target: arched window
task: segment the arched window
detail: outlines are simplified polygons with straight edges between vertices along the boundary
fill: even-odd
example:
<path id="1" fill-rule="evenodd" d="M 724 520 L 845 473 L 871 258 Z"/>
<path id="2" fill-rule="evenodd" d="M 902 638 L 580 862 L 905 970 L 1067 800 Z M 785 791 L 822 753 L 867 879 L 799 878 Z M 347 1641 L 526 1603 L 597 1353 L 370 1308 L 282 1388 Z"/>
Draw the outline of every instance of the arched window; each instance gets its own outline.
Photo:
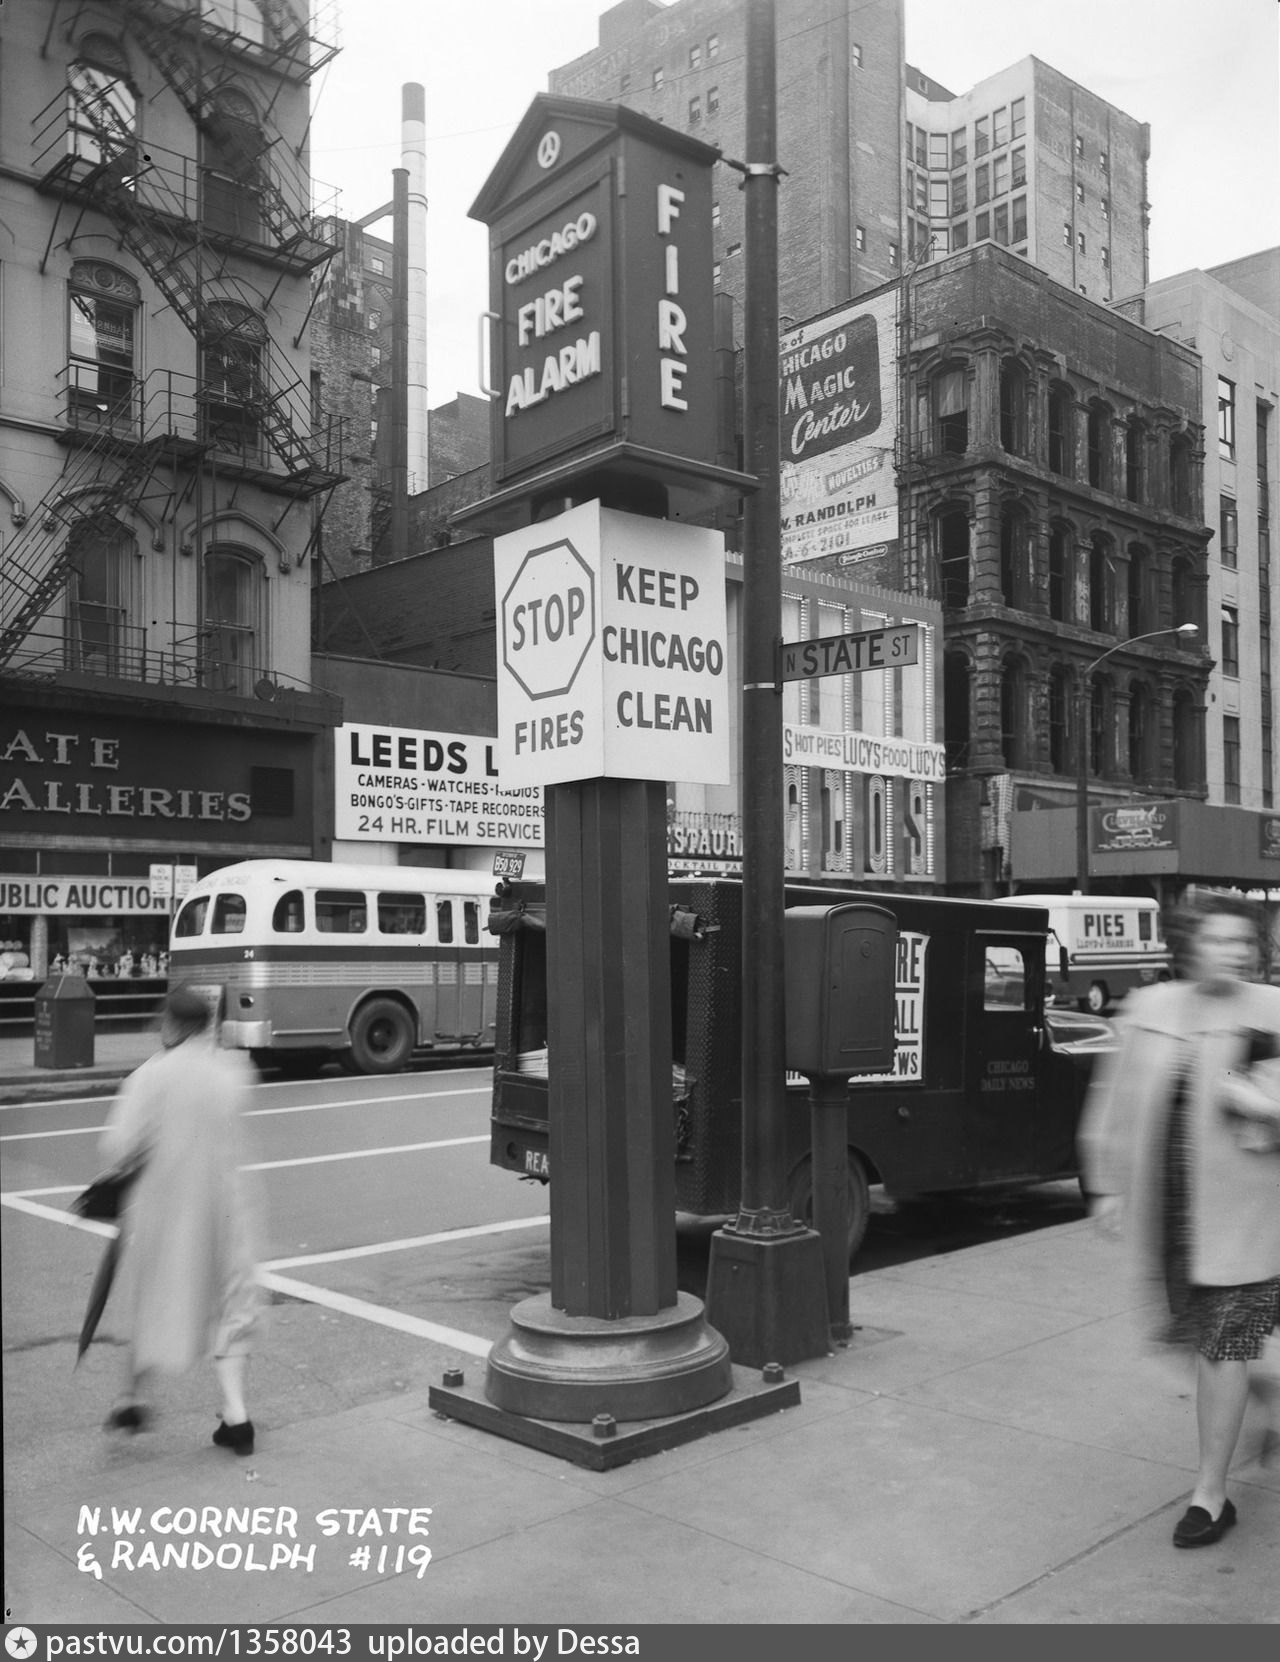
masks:
<path id="1" fill-rule="evenodd" d="M 260 600 L 262 592 L 261 563 L 253 556 L 236 549 L 217 546 L 205 554 L 203 569 L 203 612 L 200 632 L 202 683 L 215 690 L 248 695 L 261 670 L 258 646 L 262 625 Z"/>
<path id="2" fill-rule="evenodd" d="M 1155 771 L 1155 704 L 1150 687 L 1144 682 L 1135 679 L 1129 688 L 1127 764 L 1130 776 L 1137 783 L 1151 782 Z"/>
<path id="3" fill-rule="evenodd" d="M 1090 541 L 1089 585 L 1089 626 L 1096 631 L 1107 631 L 1111 629 L 1114 615 L 1113 596 L 1114 570 L 1111 539 L 1102 531 L 1093 531 Z"/>
<path id="4" fill-rule="evenodd" d="M 1004 503 L 1001 509 L 1000 532 L 1000 563 L 1002 599 L 1006 606 L 1025 609 L 1030 586 L 1030 543 L 1028 515 L 1018 504 Z"/>
<path id="5" fill-rule="evenodd" d="M 1192 447 L 1189 435 L 1182 433 L 1172 435 L 1169 447 L 1171 506 L 1173 512 L 1182 517 L 1192 517 L 1192 497 L 1191 488 L 1192 472 L 1191 463 Z"/>
<path id="6" fill-rule="evenodd" d="M 1069 604 L 1071 571 L 1072 529 L 1065 521 L 1053 521 L 1050 526 L 1049 541 L 1048 597 L 1050 617 L 1057 621 L 1067 621 L 1069 614 Z"/>
<path id="7" fill-rule="evenodd" d="M 1048 706 L 1048 733 L 1050 766 L 1055 773 L 1064 774 L 1070 771 L 1070 752 L 1069 743 L 1072 688 L 1070 672 L 1065 665 L 1055 665 L 1050 672 Z"/>
<path id="8" fill-rule="evenodd" d="M 1071 388 L 1063 383 L 1055 382 L 1049 387 L 1048 414 L 1048 463 L 1051 471 L 1061 476 L 1072 477 L 1074 470 L 1074 398 Z"/>
<path id="9" fill-rule="evenodd" d="M 1087 478 L 1090 485 L 1101 490 L 1109 490 L 1111 486 L 1111 462 L 1110 453 L 1112 418 L 1111 408 L 1103 401 L 1095 399 L 1089 403 L 1087 417 Z"/>
<path id="10" fill-rule="evenodd" d="M 1193 694 L 1188 689 L 1180 689 L 1173 698 L 1174 783 L 1179 790 L 1186 791 L 1198 789 L 1202 782 L 1201 714 L 1197 708 Z"/>
<path id="11" fill-rule="evenodd" d="M 1125 635 L 1132 636 L 1145 633 L 1154 628 L 1152 601 L 1152 560 L 1148 551 L 1142 544 L 1130 543 L 1128 549 L 1127 589 L 1126 596 Z"/>
<path id="12" fill-rule="evenodd" d="M 1196 623 L 1200 629 L 1202 643 L 1205 637 L 1205 618 L 1203 614 L 1203 586 L 1196 581 L 1195 567 L 1192 560 L 1186 556 L 1173 559 L 1171 570 L 1171 591 L 1174 626 L 1188 622 Z"/>
<path id="13" fill-rule="evenodd" d="M 107 34 L 87 34 L 79 44 L 77 56 L 67 69 L 67 146 L 70 154 L 95 167 L 122 155 L 131 155 L 135 149 L 137 126 L 137 98 L 129 82 L 127 61 L 118 45 Z"/>
<path id="14" fill-rule="evenodd" d="M 1144 501 L 1145 460 L 1146 456 L 1146 429 L 1140 418 L 1134 415 L 1127 421 L 1125 429 L 1125 492 L 1127 499 L 1133 502 Z"/>
<path id="15" fill-rule="evenodd" d="M 255 108 L 248 96 L 233 87 L 222 87 L 213 97 L 201 131 L 202 219 L 208 229 L 242 240 L 261 243 L 263 236 L 261 189 L 262 157 L 268 146 Z"/>
<path id="16" fill-rule="evenodd" d="M 968 605 L 970 588 L 970 528 L 967 512 L 962 508 L 953 507 L 942 510 L 935 523 L 935 533 L 938 541 L 942 602 L 944 607 L 963 608 Z"/>
<path id="17" fill-rule="evenodd" d="M 126 638 L 126 598 L 131 559 L 137 548 L 131 531 L 110 517 L 90 513 L 73 527 L 67 541 L 69 572 L 66 593 L 64 652 L 66 668 L 97 675 L 117 677 L 139 674 L 139 666 L 130 662 Z"/>
<path id="18" fill-rule="evenodd" d="M 944 657 L 944 711 L 946 762 L 949 771 L 963 769 L 969 765 L 971 749 L 971 670 L 968 658 L 963 653 L 949 652 Z"/>
<path id="19" fill-rule="evenodd" d="M 249 308 L 234 302 L 212 301 L 205 309 L 205 333 L 201 353 L 201 401 L 202 435 L 220 451 L 252 463 L 261 460 L 261 424 L 263 385 L 261 359 L 268 338 L 265 325 Z"/>
<path id="20" fill-rule="evenodd" d="M 1004 661 L 1001 682 L 1001 744 L 1004 763 L 1010 769 L 1027 767 L 1030 762 L 1030 712 L 1028 706 L 1028 675 L 1025 660 L 1015 655 Z"/>
<path id="21" fill-rule="evenodd" d="M 955 455 L 966 453 L 969 442 L 969 392 L 967 367 L 962 363 L 949 363 L 934 371 L 929 384 L 930 409 L 925 412 L 931 423 L 932 442 L 930 449 L 934 454 Z"/>
<path id="22" fill-rule="evenodd" d="M 1025 369 L 1017 359 L 1008 357 L 1001 360 L 999 384 L 1001 446 L 1008 453 L 1024 457 L 1027 453 L 1027 423 L 1028 377 Z"/>
<path id="23" fill-rule="evenodd" d="M 73 263 L 68 288 L 68 338 L 67 417 L 70 424 L 79 427 L 108 425 L 116 429 L 131 425 L 137 413 L 135 406 L 141 290 L 135 279 L 115 267 L 99 261 L 78 260 Z"/>

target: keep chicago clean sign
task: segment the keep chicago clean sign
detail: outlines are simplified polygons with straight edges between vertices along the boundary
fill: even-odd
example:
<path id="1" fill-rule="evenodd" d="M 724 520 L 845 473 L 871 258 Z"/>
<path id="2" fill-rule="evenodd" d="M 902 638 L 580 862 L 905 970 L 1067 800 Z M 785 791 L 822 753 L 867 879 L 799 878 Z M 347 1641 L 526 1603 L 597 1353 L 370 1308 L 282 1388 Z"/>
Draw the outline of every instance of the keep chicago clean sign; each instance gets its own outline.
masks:
<path id="1" fill-rule="evenodd" d="M 399 841 L 503 847 L 543 847 L 544 839 L 542 790 L 535 787 L 507 788 L 501 783 L 494 758 L 494 741 L 484 736 L 346 723 L 335 733 L 335 836 L 342 840 Z"/>

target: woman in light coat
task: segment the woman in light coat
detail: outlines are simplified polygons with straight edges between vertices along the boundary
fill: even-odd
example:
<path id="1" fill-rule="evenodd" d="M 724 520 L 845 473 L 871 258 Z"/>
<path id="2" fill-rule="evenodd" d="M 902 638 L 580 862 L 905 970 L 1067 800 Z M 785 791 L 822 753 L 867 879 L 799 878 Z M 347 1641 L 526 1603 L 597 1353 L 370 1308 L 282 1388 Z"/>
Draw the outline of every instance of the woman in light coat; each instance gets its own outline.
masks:
<path id="1" fill-rule="evenodd" d="M 215 1047 L 209 1006 L 188 988 L 178 987 L 167 996 L 161 1027 L 162 1050 L 147 1060 L 124 1084 L 109 1115 L 102 1141 L 103 1158 L 112 1169 L 144 1161 L 121 1221 L 122 1249 L 119 1298 L 130 1328 L 124 1389 L 107 1422 L 108 1428 L 141 1430 L 150 1414 L 142 1398 L 150 1373 L 180 1374 L 211 1353 L 222 1393 L 222 1418 L 212 1440 L 240 1455 L 252 1452 L 255 1437 L 244 1394 L 248 1355 L 260 1327 L 262 1306 L 250 1216 L 243 1179 L 241 1117 L 253 1074 L 246 1058 Z"/>
<path id="2" fill-rule="evenodd" d="M 1236 1511 L 1226 1494 L 1227 1473 L 1239 1439 L 1249 1392 L 1249 1363 L 1261 1357 L 1268 1336 L 1280 1321 L 1280 1064 L 1250 1059 L 1280 1056 L 1280 988 L 1257 984 L 1261 918 L 1242 896 L 1202 895 L 1188 918 L 1187 978 L 1136 991 L 1124 1001 L 1117 1048 L 1095 1074 L 1080 1127 L 1082 1167 L 1094 1214 L 1108 1231 L 1125 1233 L 1144 1295 L 1162 1291 L 1169 1310 L 1158 1337 L 1196 1350 L 1199 1467 L 1191 1504 L 1174 1532 L 1176 1546 L 1211 1545 L 1236 1521 Z"/>

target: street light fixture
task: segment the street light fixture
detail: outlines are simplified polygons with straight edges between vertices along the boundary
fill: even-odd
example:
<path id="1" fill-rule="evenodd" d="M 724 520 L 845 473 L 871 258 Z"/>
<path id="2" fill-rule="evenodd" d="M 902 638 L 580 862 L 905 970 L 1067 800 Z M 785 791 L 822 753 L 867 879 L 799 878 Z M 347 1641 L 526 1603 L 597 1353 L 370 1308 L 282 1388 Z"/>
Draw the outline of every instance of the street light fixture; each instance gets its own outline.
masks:
<path id="1" fill-rule="evenodd" d="M 1166 635 L 1193 636 L 1199 633 L 1199 625 L 1189 622 L 1173 627 L 1144 633 L 1116 643 L 1098 656 L 1080 672 L 1076 698 L 1077 785 L 1076 790 L 1076 851 L 1077 893 L 1087 894 L 1089 890 L 1088 783 L 1089 741 L 1088 723 L 1089 680 L 1095 669 L 1114 653 L 1139 642 Z"/>

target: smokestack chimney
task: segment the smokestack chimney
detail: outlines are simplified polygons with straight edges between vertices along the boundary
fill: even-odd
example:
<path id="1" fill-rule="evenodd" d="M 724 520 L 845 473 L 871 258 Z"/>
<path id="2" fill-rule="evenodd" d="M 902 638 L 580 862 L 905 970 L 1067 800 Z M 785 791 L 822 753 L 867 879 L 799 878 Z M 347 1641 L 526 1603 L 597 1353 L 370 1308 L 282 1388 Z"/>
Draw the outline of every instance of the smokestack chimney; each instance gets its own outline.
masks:
<path id="1" fill-rule="evenodd" d="M 405 83 L 402 87 L 402 163 L 408 174 L 408 284 L 407 295 L 408 329 L 407 401 L 408 487 L 410 493 L 422 492 L 428 485 L 427 290 L 426 249 L 427 210 L 425 139 L 425 90 L 420 83 Z"/>

